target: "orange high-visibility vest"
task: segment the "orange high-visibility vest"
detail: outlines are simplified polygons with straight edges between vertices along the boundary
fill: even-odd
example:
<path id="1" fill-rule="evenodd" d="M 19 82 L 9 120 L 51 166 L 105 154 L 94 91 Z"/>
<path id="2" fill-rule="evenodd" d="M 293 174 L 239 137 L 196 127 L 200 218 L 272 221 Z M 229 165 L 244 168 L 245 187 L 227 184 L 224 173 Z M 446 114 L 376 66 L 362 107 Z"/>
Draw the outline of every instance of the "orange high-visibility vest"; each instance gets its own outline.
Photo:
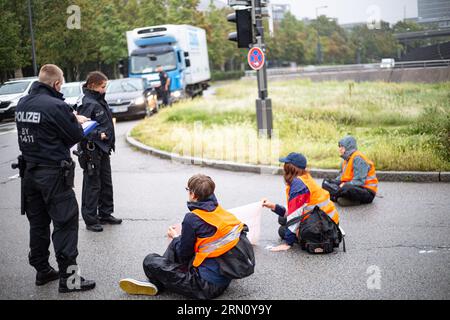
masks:
<path id="1" fill-rule="evenodd" d="M 376 174 L 374 163 L 371 161 L 364 155 L 359 151 L 355 151 L 348 160 L 344 160 L 342 167 L 342 171 L 341 182 L 349 182 L 353 180 L 354 176 L 353 167 L 353 163 L 354 159 L 358 156 L 362 158 L 365 162 L 369 164 L 370 167 L 365 181 L 363 187 L 371 190 L 376 193 L 378 188 L 378 180 Z"/>
<path id="2" fill-rule="evenodd" d="M 335 207 L 333 202 L 330 200 L 330 196 L 329 192 L 320 187 L 308 172 L 307 174 L 297 177 L 302 180 L 307 187 L 310 192 L 310 197 L 309 201 L 303 209 L 303 214 L 306 214 L 311 211 L 317 206 L 323 211 L 337 224 L 339 223 L 339 214 Z"/>
<path id="3" fill-rule="evenodd" d="M 221 206 L 218 206 L 214 211 L 210 212 L 198 209 L 191 211 L 204 221 L 212 226 L 216 227 L 217 231 L 213 236 L 205 238 L 197 238 L 195 245 L 195 257 L 192 266 L 197 267 L 207 258 L 212 258 L 220 256 L 233 248 L 238 243 L 244 224 L 240 221 L 232 214 L 223 209 Z"/>

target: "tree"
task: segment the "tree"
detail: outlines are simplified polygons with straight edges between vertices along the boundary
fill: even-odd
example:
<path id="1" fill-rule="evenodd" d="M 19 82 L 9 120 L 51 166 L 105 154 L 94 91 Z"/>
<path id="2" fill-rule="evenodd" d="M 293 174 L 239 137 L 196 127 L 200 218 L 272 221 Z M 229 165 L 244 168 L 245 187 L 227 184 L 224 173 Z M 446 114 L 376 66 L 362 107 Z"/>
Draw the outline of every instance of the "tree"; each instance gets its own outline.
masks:
<path id="1" fill-rule="evenodd" d="M 2 81 L 7 80 L 15 69 L 22 67 L 24 63 L 21 48 L 20 31 L 21 31 L 19 22 L 16 18 L 16 16 L 9 5 L 11 1 L 5 0 L 0 0 L 0 10 L 2 13 L 0 16 L 0 25 L 2 25 L 2 32 L 0 32 L 0 80 Z"/>
<path id="2" fill-rule="evenodd" d="M 298 21 L 294 15 L 288 12 L 281 22 L 276 32 L 276 38 L 267 37 L 268 55 L 271 59 L 277 60 L 281 62 L 289 62 L 304 63 L 305 51 L 304 43 L 307 37 L 304 24 L 300 21 Z"/>
<path id="3" fill-rule="evenodd" d="M 98 40 L 99 61 L 113 66 L 114 77 L 117 78 L 118 74 L 117 66 L 120 59 L 127 57 L 127 48 L 126 35 L 127 27 L 119 17 L 118 10 L 118 6 L 108 2 L 100 14 L 97 21 L 96 28 L 97 28 Z"/>
<path id="4" fill-rule="evenodd" d="M 373 62 L 377 62 L 381 59 L 387 57 L 396 57 L 399 45 L 396 39 L 394 38 L 393 33 L 389 26 L 389 23 L 381 21 L 381 29 L 369 29 L 366 25 L 355 27 L 352 31 L 351 36 L 351 40 L 356 48 L 360 48 L 361 61 L 362 63 Z"/>

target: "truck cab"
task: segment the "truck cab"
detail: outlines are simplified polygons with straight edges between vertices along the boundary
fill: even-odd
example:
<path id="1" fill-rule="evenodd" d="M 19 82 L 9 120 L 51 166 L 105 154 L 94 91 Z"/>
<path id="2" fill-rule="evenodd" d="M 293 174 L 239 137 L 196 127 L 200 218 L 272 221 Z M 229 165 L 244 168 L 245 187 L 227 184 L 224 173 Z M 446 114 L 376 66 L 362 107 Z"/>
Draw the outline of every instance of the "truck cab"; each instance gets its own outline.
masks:
<path id="1" fill-rule="evenodd" d="M 156 88 L 160 86 L 160 79 L 156 67 L 161 66 L 171 79 L 170 88 L 172 97 L 176 99 L 185 96 L 194 96 L 200 93 L 207 88 L 210 77 L 209 62 L 206 43 L 206 32 L 202 29 L 186 25 L 165 25 L 141 28 L 127 32 L 127 39 L 129 55 L 129 77 L 138 77 L 146 79 L 149 85 Z"/>

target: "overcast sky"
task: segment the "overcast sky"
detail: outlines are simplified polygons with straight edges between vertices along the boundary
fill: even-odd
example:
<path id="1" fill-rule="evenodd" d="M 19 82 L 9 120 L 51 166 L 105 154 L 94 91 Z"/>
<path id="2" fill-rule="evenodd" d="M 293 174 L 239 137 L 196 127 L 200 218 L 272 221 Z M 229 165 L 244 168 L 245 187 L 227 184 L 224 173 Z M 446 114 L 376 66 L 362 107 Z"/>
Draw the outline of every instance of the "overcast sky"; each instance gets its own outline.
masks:
<path id="1" fill-rule="evenodd" d="M 316 16 L 316 7 L 327 6 L 327 8 L 318 9 L 319 15 L 325 14 L 330 17 L 338 18 L 339 23 L 366 22 L 369 20 L 373 21 L 379 19 L 370 19 L 371 17 L 380 16 L 381 20 L 393 23 L 403 19 L 406 11 L 406 18 L 418 17 L 417 0 L 271 0 L 271 3 L 290 4 L 292 13 L 299 18 L 307 17 L 313 20 Z M 227 0 L 221 0 L 227 4 Z"/>

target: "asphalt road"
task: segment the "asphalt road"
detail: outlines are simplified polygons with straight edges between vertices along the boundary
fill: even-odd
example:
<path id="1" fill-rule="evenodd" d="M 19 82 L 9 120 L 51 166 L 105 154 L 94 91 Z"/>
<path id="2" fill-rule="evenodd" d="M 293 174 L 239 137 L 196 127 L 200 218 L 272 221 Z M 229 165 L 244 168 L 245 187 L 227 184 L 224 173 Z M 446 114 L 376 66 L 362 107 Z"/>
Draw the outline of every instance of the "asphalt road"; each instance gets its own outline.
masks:
<path id="1" fill-rule="evenodd" d="M 279 243 L 277 232 L 277 216 L 268 210 L 263 213 L 261 237 L 255 249 L 257 264 L 255 274 L 245 279 L 234 281 L 220 299 L 280 300 L 291 299 L 450 299 L 450 184 L 438 183 L 381 183 L 380 190 L 381 198 L 377 198 L 373 204 L 355 208 L 341 208 L 341 225 L 346 232 L 347 251 L 323 256 L 307 254 L 296 247 L 286 252 L 272 253 L 266 247 Z M 17 139 L 13 123 L 2 122 L 0 129 L 0 299 L 182 299 L 179 295 L 164 293 L 155 297 L 128 296 L 119 289 L 118 282 L 123 277 L 145 278 L 142 268 L 142 260 L 150 252 L 162 253 L 169 242 L 165 236 L 168 225 L 181 221 L 186 211 L 186 182 L 191 175 L 201 172 L 210 175 L 216 182 L 218 199 L 226 209 L 257 201 L 264 197 L 284 204 L 284 184 L 280 176 L 228 172 L 173 163 L 137 152 L 125 143 L 125 132 L 137 122 L 121 122 L 117 124 L 117 152 L 112 157 L 113 178 L 115 197 L 115 216 L 125 219 L 121 226 L 107 226 L 102 233 L 89 233 L 80 217 L 78 262 L 85 277 L 96 280 L 97 286 L 94 290 L 84 293 L 58 294 L 56 281 L 40 288 L 34 285 L 35 271 L 28 263 L 28 221 L 19 212 L 19 194 L 20 182 L 10 165 L 18 154 Z M 81 197 L 82 174 L 78 167 L 76 175 L 76 192 L 80 203 Z M 56 266 L 52 247 L 51 264 Z"/>

